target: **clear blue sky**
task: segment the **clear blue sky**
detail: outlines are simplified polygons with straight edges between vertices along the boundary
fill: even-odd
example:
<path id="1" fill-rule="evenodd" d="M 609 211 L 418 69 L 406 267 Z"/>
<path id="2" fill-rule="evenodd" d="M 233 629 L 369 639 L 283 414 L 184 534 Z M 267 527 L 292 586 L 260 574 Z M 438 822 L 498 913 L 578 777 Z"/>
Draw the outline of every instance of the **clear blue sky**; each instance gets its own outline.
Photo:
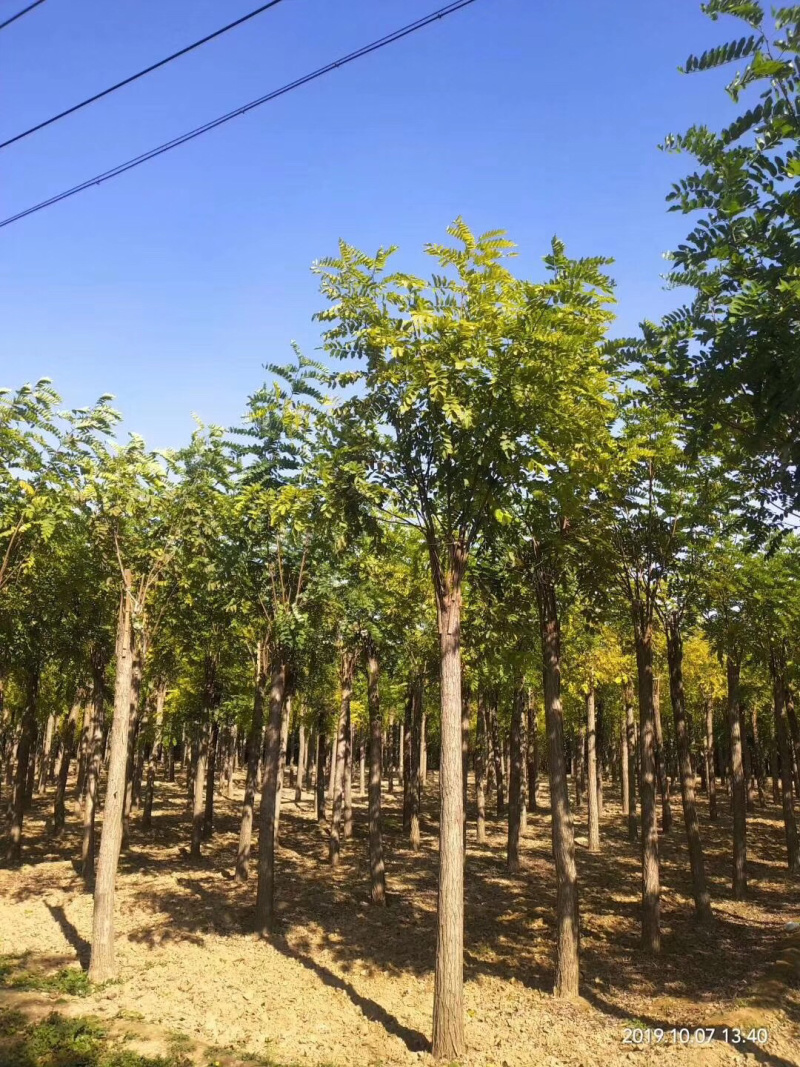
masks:
<path id="1" fill-rule="evenodd" d="M 369 249 L 396 242 L 409 269 L 421 269 L 423 241 L 440 239 L 447 223 L 460 213 L 474 229 L 505 227 L 520 246 L 519 271 L 534 277 L 553 232 L 565 239 L 570 253 L 611 255 L 620 298 L 617 332 L 633 330 L 642 317 L 656 318 L 677 300 L 662 284 L 663 254 L 686 233 L 687 219 L 666 213 L 664 194 L 690 161 L 666 156 L 656 148 L 663 135 L 702 120 L 718 126 L 733 113 L 716 75 L 681 76 L 676 69 L 688 54 L 723 40 L 731 27 L 706 19 L 695 0 L 479 0 L 472 7 L 134 171 L 0 231 L 0 385 L 11 386 L 49 375 L 70 406 L 87 403 L 103 392 L 113 392 L 130 428 L 156 447 L 181 445 L 192 429 L 191 413 L 225 426 L 239 419 L 247 395 L 263 381 L 262 363 L 285 360 L 293 338 L 311 355 L 318 337 L 310 315 L 321 305 L 309 265 L 345 239 Z M 4 217 L 304 73 L 439 6 L 436 0 L 285 0 L 284 4 L 148 78 L 0 154 L 0 206 Z M 258 6 L 255 0 L 49 0 L 0 34 L 0 136 L 8 136 Z M 0 16 L 24 6 L 24 0 L 0 0 Z"/>

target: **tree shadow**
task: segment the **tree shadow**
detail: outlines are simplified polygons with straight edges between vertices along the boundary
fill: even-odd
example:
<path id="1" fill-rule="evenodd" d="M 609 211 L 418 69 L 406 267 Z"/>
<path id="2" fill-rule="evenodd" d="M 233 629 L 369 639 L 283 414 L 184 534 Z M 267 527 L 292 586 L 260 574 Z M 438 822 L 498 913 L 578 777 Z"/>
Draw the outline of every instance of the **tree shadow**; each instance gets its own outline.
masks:
<path id="1" fill-rule="evenodd" d="M 53 905 L 46 901 L 45 905 L 53 918 L 58 925 L 64 937 L 76 953 L 80 965 L 83 970 L 88 970 L 91 953 L 91 946 L 89 942 L 82 938 L 75 926 L 70 921 L 67 917 L 63 907 L 59 905 Z"/>

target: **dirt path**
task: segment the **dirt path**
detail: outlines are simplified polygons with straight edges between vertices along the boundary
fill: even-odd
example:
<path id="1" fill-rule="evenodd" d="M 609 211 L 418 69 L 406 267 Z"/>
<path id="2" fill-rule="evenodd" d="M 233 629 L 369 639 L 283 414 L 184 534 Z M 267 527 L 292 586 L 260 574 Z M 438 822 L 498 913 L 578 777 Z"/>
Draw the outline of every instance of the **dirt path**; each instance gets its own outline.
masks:
<path id="1" fill-rule="evenodd" d="M 256 885 L 238 886 L 232 881 L 239 804 L 219 799 L 216 832 L 198 866 L 188 859 L 189 824 L 182 787 L 159 782 L 152 834 L 142 834 L 135 815 L 130 851 L 123 857 L 117 900 L 119 981 L 80 1000 L 80 1011 L 108 1020 L 127 1019 L 187 1035 L 207 1044 L 267 1056 L 282 1064 L 405 1065 L 427 1062 L 433 986 L 436 888 L 435 783 L 426 794 L 423 847 L 416 856 L 405 844 L 400 823 L 399 794 L 386 796 L 386 856 L 390 901 L 382 911 L 368 905 L 364 800 L 356 798 L 356 833 L 335 873 L 326 866 L 326 839 L 313 820 L 311 796 L 285 806 L 279 854 L 280 934 L 269 944 L 247 933 Z M 551 999 L 554 883 L 549 848 L 549 817 L 541 812 L 530 815 L 520 876 L 509 877 L 504 870 L 504 824 L 491 822 L 487 846 L 477 847 L 470 832 L 466 889 L 466 1032 L 468 1048 L 465 1065 L 588 1067 L 635 1063 L 800 1065 L 800 990 L 786 922 L 800 919 L 800 886 L 790 884 L 783 864 L 782 831 L 776 806 L 758 813 L 749 824 L 750 894 L 747 903 L 733 902 L 729 890 L 729 820 L 725 814 L 715 826 L 702 816 L 718 922 L 708 935 L 694 928 L 679 810 L 670 836 L 662 840 L 664 951 L 656 961 L 642 957 L 638 947 L 639 851 L 628 844 L 618 806 L 606 803 L 602 856 L 587 854 L 585 814 L 577 815 L 582 916 L 583 1000 L 563 1005 Z M 31 966 L 54 969 L 87 960 L 92 905 L 73 866 L 80 831 L 73 812 L 61 843 L 53 843 L 44 829 L 51 802 L 43 797 L 26 822 L 26 864 L 20 871 L 0 871 L 0 954 L 30 953 Z M 623 1046 L 624 1026 L 694 1027 L 726 1024 L 767 1027 L 768 1044 L 733 1047 L 718 1039 L 702 1048 Z"/>

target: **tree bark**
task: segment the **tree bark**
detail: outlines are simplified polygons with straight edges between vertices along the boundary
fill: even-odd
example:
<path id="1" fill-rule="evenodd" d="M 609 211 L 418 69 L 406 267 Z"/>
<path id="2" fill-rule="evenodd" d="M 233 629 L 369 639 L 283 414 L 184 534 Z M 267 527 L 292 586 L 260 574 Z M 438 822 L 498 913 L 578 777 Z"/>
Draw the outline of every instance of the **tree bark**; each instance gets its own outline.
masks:
<path id="1" fill-rule="evenodd" d="M 792 778 L 786 693 L 782 659 L 772 648 L 770 658 L 770 663 L 773 685 L 773 701 L 776 738 L 780 757 L 782 793 L 782 805 L 787 853 L 787 863 L 791 874 L 800 873 L 800 850 L 793 803 Z"/>
<path id="2" fill-rule="evenodd" d="M 586 692 L 587 736 L 587 780 L 588 828 L 588 852 L 595 853 L 600 851 L 599 805 L 598 788 L 596 710 L 595 691 L 593 683 Z"/>
<path id="3" fill-rule="evenodd" d="M 317 747 L 315 793 L 316 819 L 319 825 L 324 826 L 326 820 L 325 813 L 325 776 L 324 772 L 326 759 L 326 739 L 324 731 L 324 713 L 320 712 L 319 727 L 317 737 Z"/>
<path id="4" fill-rule="evenodd" d="M 655 752 L 657 779 L 661 803 L 661 828 L 663 833 L 670 833 L 672 825 L 672 816 L 666 771 L 662 724 L 660 706 L 660 678 L 653 676 L 653 702 L 655 733 Z"/>
<path id="5" fill-rule="evenodd" d="M 637 603 L 634 607 L 634 622 L 640 709 L 641 808 L 642 846 L 642 944 L 645 951 L 657 954 L 660 950 L 660 872 L 656 810 L 656 750 L 653 663 L 652 656 L 652 625 L 643 604 Z"/>
<path id="6" fill-rule="evenodd" d="M 379 680 L 379 668 L 376 650 L 369 646 L 366 658 L 370 732 L 368 797 L 369 819 L 369 852 L 371 891 L 371 899 L 374 904 L 384 905 L 386 901 L 385 872 L 382 838 L 381 813 L 382 743 L 382 723 L 378 684 Z"/>
<path id="7" fill-rule="evenodd" d="M 194 775 L 193 815 L 192 819 L 191 856 L 196 859 L 200 858 L 205 820 L 206 805 L 207 771 L 209 760 L 210 723 L 206 720 L 200 725 L 200 735 L 198 739 L 198 749 Z"/>
<path id="8" fill-rule="evenodd" d="M 266 734 L 266 747 L 259 827 L 258 882 L 256 904 L 256 930 L 262 936 L 267 936 L 274 928 L 275 842 L 275 820 L 282 723 L 286 684 L 286 665 L 279 657 L 272 664 L 269 710 Z"/>
<path id="9" fill-rule="evenodd" d="M 148 743 L 146 751 L 145 766 L 145 787 L 144 800 L 142 814 L 142 828 L 149 831 L 152 827 L 152 812 L 154 797 L 155 775 L 154 744 Z"/>
<path id="10" fill-rule="evenodd" d="M 122 840 L 122 820 L 125 798 L 133 672 L 133 611 L 130 572 L 124 572 L 117 627 L 114 708 L 104 814 L 94 892 L 93 929 L 89 977 L 92 982 L 101 983 L 115 976 L 114 905 L 116 876 Z"/>
<path id="11" fill-rule="evenodd" d="M 629 801 L 629 760 L 626 725 L 621 721 L 619 733 L 620 760 L 621 801 L 622 815 L 627 820 L 630 814 Z"/>
<path id="12" fill-rule="evenodd" d="M 502 752 L 500 742 L 497 712 L 497 702 L 495 698 L 489 705 L 489 716 L 490 736 L 495 773 L 496 793 L 496 808 L 498 817 L 502 817 L 505 813 L 504 780 Z"/>
<path id="13" fill-rule="evenodd" d="M 635 843 L 638 839 L 636 788 L 637 782 L 637 738 L 633 702 L 633 694 L 630 682 L 626 682 L 623 688 L 623 696 L 625 708 L 625 726 L 628 767 L 627 781 L 628 785 L 628 835 L 630 843 Z"/>
<path id="14" fill-rule="evenodd" d="M 486 811 L 486 784 L 487 738 L 486 711 L 484 696 L 480 695 L 478 701 L 478 712 L 475 751 L 474 755 L 475 765 L 476 791 L 476 838 L 479 845 L 484 844 L 486 839 L 485 819 Z"/>
<path id="15" fill-rule="evenodd" d="M 713 701 L 711 697 L 707 697 L 705 703 L 705 747 L 704 752 L 706 768 L 706 781 L 709 804 L 709 817 L 711 821 L 716 821 L 717 815 L 716 776 L 713 713 Z"/>
<path id="16" fill-rule="evenodd" d="M 744 704 L 740 701 L 739 706 L 740 734 L 741 738 L 745 787 L 746 812 L 751 813 L 755 812 L 754 795 L 754 785 L 752 771 L 752 756 L 747 735 L 745 711 Z"/>
<path id="17" fill-rule="evenodd" d="M 712 917 L 710 898 L 706 879 L 704 857 L 696 809 L 694 776 L 691 761 L 690 742 L 686 715 L 684 685 L 682 669 L 683 655 L 682 639 L 678 620 L 674 618 L 669 621 L 667 628 L 667 649 L 670 679 L 670 691 L 680 772 L 682 803 L 689 855 L 696 915 L 701 922 L 708 922 Z"/>
<path id="18" fill-rule="evenodd" d="M 747 885 L 746 817 L 746 790 L 742 752 L 741 727 L 739 708 L 740 663 L 738 657 L 730 652 L 726 658 L 727 690 L 727 705 L 730 755 L 730 770 L 732 790 L 733 826 L 733 870 L 732 885 L 735 899 L 740 899 L 746 895 Z"/>
<path id="19" fill-rule="evenodd" d="M 433 1029 L 433 1054 L 436 1059 L 457 1060 L 464 1052 L 463 995 L 463 959 L 464 903 L 463 888 L 464 854 L 462 842 L 463 801 L 461 747 L 461 585 L 466 564 L 466 548 L 456 541 L 447 548 L 448 562 L 446 568 L 431 547 L 432 569 L 439 578 L 436 593 L 440 649 L 441 728 L 439 876 L 437 918 L 437 941 L 434 986 Z"/>
<path id="20" fill-rule="evenodd" d="M 418 676 L 412 681 L 411 698 L 411 720 L 412 726 L 411 759 L 409 771 L 411 787 L 410 798 L 409 843 L 414 851 L 418 850 L 421 842 L 420 825 L 421 793 L 421 780 L 420 767 L 421 745 L 420 741 L 423 716 L 423 676 Z"/>
<path id="21" fill-rule="evenodd" d="M 528 810 L 532 812 L 537 810 L 538 802 L 538 768 L 539 764 L 538 753 L 538 714 L 532 693 L 530 694 L 527 704 L 527 768 L 528 790 Z"/>
<path id="22" fill-rule="evenodd" d="M 304 724 L 300 721 L 298 731 L 298 766 L 296 780 L 294 801 L 296 805 L 300 804 L 302 800 L 303 781 L 306 769 L 307 754 L 306 751 L 306 735 Z"/>
<path id="23" fill-rule="evenodd" d="M 800 799 L 800 728 L 795 710 L 793 697 L 791 689 L 787 686 L 785 690 L 785 704 L 788 727 L 787 740 L 790 751 L 790 756 L 796 795 Z"/>
<path id="24" fill-rule="evenodd" d="M 86 730 L 85 775 L 85 791 L 83 807 L 82 846 L 82 877 L 86 888 L 94 886 L 96 834 L 95 827 L 98 806 L 103 747 L 105 677 L 105 665 L 99 653 L 93 661 L 93 686 L 91 707 L 87 707 L 85 713 Z"/>
<path id="25" fill-rule="evenodd" d="M 342 812 L 343 808 L 343 783 L 347 728 L 356 663 L 356 656 L 354 652 L 343 649 L 340 670 L 341 698 L 334 751 L 332 755 L 332 808 L 329 832 L 329 861 L 332 866 L 338 865 L 340 857 Z"/>
<path id="26" fill-rule="evenodd" d="M 275 842 L 277 846 L 279 839 L 279 832 L 287 757 L 292 697 L 290 693 L 285 698 L 281 726 L 280 748 L 277 781 L 274 827 Z"/>
<path id="27" fill-rule="evenodd" d="M 524 801 L 524 784 L 522 740 L 522 724 L 525 696 L 526 695 L 520 679 L 514 687 L 512 709 L 510 743 L 510 763 L 507 848 L 507 868 L 511 874 L 518 872 L 520 864 L 519 854 L 522 829 L 522 805 Z"/>
<path id="28" fill-rule="evenodd" d="M 49 780 L 49 773 L 51 765 L 51 754 L 56 725 L 56 718 L 55 713 L 51 711 L 48 716 L 43 740 L 37 777 L 36 794 L 44 793 Z"/>
<path id="29" fill-rule="evenodd" d="M 210 723 L 205 780 L 205 799 L 202 830 L 202 836 L 205 841 L 213 836 L 214 800 L 214 789 L 216 774 L 216 763 L 219 738 L 219 725 L 215 717 Z M 216 707 L 210 712 L 213 716 L 216 712 Z"/>
<path id="30" fill-rule="evenodd" d="M 571 998 L 578 996 L 580 975 L 579 940 L 579 907 L 573 824 L 569 801 L 564 750 L 563 717 L 560 692 L 561 664 L 560 632 L 556 594 L 553 579 L 547 571 L 541 569 L 537 576 L 537 598 L 539 611 L 543 660 L 543 677 L 551 804 L 553 847 L 556 870 L 557 892 L 557 959 L 554 992 L 556 997 Z"/>
<path id="31" fill-rule="evenodd" d="M 352 766 L 353 744 L 354 738 L 350 707 L 348 707 L 346 730 L 343 790 L 343 835 L 345 840 L 352 839 L 353 833 L 352 777 Z"/>
<path id="32" fill-rule="evenodd" d="M 54 832 L 57 836 L 62 832 L 65 824 L 66 809 L 65 805 L 66 791 L 71 761 L 75 744 L 75 738 L 81 705 L 76 696 L 64 726 L 61 742 L 61 756 L 59 765 L 54 803 Z"/>
<path id="33" fill-rule="evenodd" d="M 17 746 L 17 760 L 11 802 L 11 818 L 7 859 L 9 866 L 19 866 L 22 861 L 22 837 L 26 791 L 28 787 L 29 769 L 35 738 L 40 676 L 38 667 L 29 669 L 27 679 L 25 706 L 23 711 L 20 734 Z"/>
<path id="34" fill-rule="evenodd" d="M 262 742 L 266 680 L 265 646 L 260 641 L 256 656 L 256 674 L 254 690 L 253 712 L 250 731 L 248 737 L 248 755 L 243 806 L 234 878 L 236 882 L 243 883 L 248 879 L 252 840 L 253 815 L 259 763 Z"/>

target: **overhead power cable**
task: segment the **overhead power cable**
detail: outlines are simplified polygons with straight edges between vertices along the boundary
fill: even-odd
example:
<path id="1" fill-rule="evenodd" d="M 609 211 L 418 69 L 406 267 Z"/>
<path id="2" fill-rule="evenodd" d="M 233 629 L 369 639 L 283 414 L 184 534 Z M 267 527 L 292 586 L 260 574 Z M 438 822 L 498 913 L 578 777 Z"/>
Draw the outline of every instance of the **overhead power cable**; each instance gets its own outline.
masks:
<path id="1" fill-rule="evenodd" d="M 457 0 L 425 16 L 303 76 L 244 105 L 179 136 L 77 185 L 0 221 L 0 229 L 90 188 L 113 178 L 208 132 L 249 111 L 274 100 L 335 70 L 404 38 L 472 4 L 477 0 Z"/>
<path id="2" fill-rule="evenodd" d="M 1 150 L 42 129 L 47 127 L 134 82 L 230 31 L 283 2 L 283 0 L 271 0 L 256 9 L 151 65 L 78 103 L 0 143 Z M 38 4 L 45 0 L 37 0 Z"/>
<path id="3" fill-rule="evenodd" d="M 25 7 L 9 18 L 0 23 L 0 30 L 5 28 L 35 8 L 44 2 L 44 0 L 34 0 L 34 2 Z"/>

